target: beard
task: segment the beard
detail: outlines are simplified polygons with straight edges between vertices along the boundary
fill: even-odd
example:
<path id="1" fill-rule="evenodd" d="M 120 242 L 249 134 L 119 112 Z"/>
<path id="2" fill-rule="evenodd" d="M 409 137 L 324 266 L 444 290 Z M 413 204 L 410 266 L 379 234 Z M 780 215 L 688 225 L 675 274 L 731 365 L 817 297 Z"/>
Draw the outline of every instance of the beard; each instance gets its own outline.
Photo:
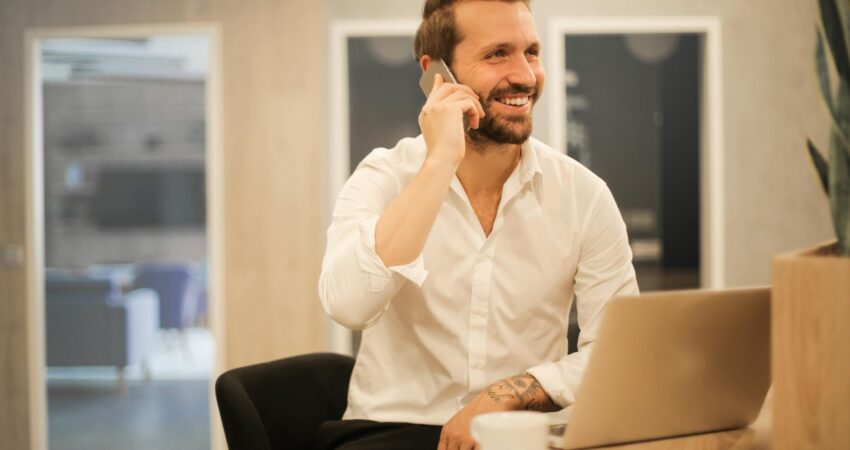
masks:
<path id="1" fill-rule="evenodd" d="M 530 137 L 532 130 L 531 114 L 525 115 L 500 115 L 493 112 L 492 104 L 500 97 L 513 94 L 528 94 L 533 107 L 539 95 L 537 86 L 532 87 L 519 85 L 512 85 L 506 88 L 495 90 L 485 99 L 479 94 L 480 101 L 486 116 L 480 120 L 478 129 L 469 129 L 467 134 L 473 143 L 522 144 Z"/>

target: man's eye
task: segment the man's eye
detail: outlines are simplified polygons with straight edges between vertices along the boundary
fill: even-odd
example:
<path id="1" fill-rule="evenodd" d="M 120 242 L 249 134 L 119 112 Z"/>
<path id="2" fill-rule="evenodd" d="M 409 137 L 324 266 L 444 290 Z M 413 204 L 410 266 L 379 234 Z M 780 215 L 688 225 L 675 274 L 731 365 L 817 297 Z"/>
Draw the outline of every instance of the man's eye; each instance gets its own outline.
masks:
<path id="1" fill-rule="evenodd" d="M 490 53 L 487 56 L 487 58 L 500 57 L 504 57 L 506 53 L 502 50 L 501 49 Z"/>
<path id="2" fill-rule="evenodd" d="M 527 54 L 533 56 L 539 56 L 540 52 L 540 50 L 536 48 L 531 48 L 526 51 Z"/>

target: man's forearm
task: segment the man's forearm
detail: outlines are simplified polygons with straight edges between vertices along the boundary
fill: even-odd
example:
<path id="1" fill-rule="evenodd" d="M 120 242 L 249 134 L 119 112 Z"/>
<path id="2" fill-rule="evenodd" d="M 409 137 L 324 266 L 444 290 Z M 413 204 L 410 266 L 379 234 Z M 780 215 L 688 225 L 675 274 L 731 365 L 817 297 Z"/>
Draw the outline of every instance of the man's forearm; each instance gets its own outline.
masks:
<path id="1" fill-rule="evenodd" d="M 530 373 L 517 376 L 509 377 L 492 384 L 487 388 L 486 393 L 493 401 L 510 405 L 511 409 L 539 411 L 543 412 L 556 411 L 560 409 L 551 399 L 536 379 Z"/>
<path id="2" fill-rule="evenodd" d="M 387 208 L 379 219 L 376 229 L 376 252 L 386 266 L 395 266 L 410 263 L 420 254 L 447 194 L 451 181 L 455 174 L 455 167 L 447 162 L 426 160 L 421 169 L 399 195 Z"/>

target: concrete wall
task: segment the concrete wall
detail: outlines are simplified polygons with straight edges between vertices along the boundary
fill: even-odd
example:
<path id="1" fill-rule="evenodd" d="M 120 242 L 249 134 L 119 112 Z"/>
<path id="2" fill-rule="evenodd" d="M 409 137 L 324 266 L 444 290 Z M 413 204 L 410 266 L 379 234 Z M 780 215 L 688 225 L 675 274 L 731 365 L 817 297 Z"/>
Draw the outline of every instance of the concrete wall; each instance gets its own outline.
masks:
<path id="1" fill-rule="evenodd" d="M 113 79 L 50 82 L 44 85 L 43 96 L 44 131 L 45 267 L 84 269 L 92 264 L 107 263 L 130 263 L 145 259 L 168 258 L 184 258 L 200 263 L 207 258 L 205 223 L 193 221 L 203 217 L 202 198 L 183 199 L 179 209 L 187 212 L 185 216 L 171 217 L 169 222 L 132 227 L 123 221 L 119 226 L 100 226 L 94 209 L 103 188 L 98 188 L 98 176 L 105 171 L 147 170 L 150 175 L 171 170 L 190 171 L 198 183 L 202 183 L 205 169 L 205 85 L 203 80 L 170 79 L 148 80 L 125 80 Z M 137 211 L 137 220 L 152 212 L 139 206 L 143 198 L 126 198 L 118 205 L 111 203 L 106 208 Z M 67 176 L 69 166 L 79 171 L 79 179 L 69 184 Z M 183 194 L 200 194 L 201 185 L 192 185 Z"/>

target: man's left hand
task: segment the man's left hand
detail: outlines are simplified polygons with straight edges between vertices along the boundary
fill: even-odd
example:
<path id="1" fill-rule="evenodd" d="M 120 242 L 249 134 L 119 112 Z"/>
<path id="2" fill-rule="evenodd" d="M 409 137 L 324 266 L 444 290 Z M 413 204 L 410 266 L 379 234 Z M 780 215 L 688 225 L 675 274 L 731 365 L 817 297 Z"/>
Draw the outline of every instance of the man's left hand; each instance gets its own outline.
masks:
<path id="1" fill-rule="evenodd" d="M 549 397 L 535 378 L 528 374 L 517 376 L 509 377 L 492 384 L 480 393 L 466 406 L 455 414 L 444 426 L 441 433 L 438 450 L 471 450 L 479 448 L 469 432 L 472 420 L 476 415 L 493 412 L 516 410 L 553 411 L 559 409 Z"/>

